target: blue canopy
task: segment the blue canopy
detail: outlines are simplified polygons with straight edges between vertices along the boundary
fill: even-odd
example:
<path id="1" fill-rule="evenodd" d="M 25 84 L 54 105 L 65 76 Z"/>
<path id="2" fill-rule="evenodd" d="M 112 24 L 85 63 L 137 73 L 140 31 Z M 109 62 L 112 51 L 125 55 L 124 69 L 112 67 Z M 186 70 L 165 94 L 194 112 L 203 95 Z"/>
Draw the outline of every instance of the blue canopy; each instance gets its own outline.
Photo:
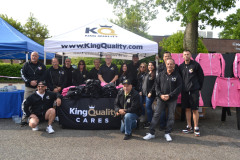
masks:
<path id="1" fill-rule="evenodd" d="M 44 59 L 44 47 L 41 45 L 32 40 L 20 32 L 10 25 L 0 17 L 0 59 L 26 59 L 26 53 L 30 53 L 33 51 L 35 51 L 39 53 L 39 59 Z M 46 59 L 52 59 L 54 56 L 54 54 L 52 53 L 48 53 L 46 57 Z M 30 54 L 28 54 L 29 60 L 30 58 Z"/>

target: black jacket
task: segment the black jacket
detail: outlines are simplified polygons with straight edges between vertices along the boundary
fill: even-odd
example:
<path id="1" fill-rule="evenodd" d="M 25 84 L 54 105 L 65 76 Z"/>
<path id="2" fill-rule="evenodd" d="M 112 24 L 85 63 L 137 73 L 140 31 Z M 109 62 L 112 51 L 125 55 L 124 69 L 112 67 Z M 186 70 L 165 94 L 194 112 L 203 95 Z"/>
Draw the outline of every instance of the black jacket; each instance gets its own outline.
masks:
<path id="1" fill-rule="evenodd" d="M 24 110 L 25 112 L 28 117 L 32 114 L 34 114 L 38 116 L 45 116 L 46 111 L 50 108 L 53 108 L 53 104 L 56 99 L 59 98 L 60 98 L 60 94 L 49 91 L 46 90 L 44 95 L 43 98 L 39 96 L 36 92 L 29 96 L 24 103 Z"/>
<path id="2" fill-rule="evenodd" d="M 142 92 L 143 76 L 144 77 L 146 73 L 144 72 L 140 73 L 137 75 L 137 87 L 136 85 L 135 90 L 139 91 L 137 92 Z"/>
<path id="3" fill-rule="evenodd" d="M 46 69 L 45 65 L 40 62 L 37 62 L 37 64 L 34 64 L 30 61 L 29 61 L 25 63 L 22 68 L 20 72 L 21 72 L 21 76 L 25 83 L 26 88 L 27 87 L 36 88 L 36 86 L 31 86 L 30 83 L 33 79 L 34 80 L 40 81 L 44 80 L 44 76 Z"/>
<path id="4" fill-rule="evenodd" d="M 98 79 L 98 74 L 99 70 L 97 70 L 94 66 L 94 68 L 90 70 L 89 75 L 89 79 L 99 80 Z"/>
<path id="5" fill-rule="evenodd" d="M 126 109 L 126 113 L 134 113 L 138 115 L 139 116 L 141 115 L 142 111 L 141 112 L 140 102 L 140 98 L 139 94 L 136 90 L 132 89 L 130 93 L 126 96 L 126 98 L 125 99 L 124 90 L 122 89 L 120 90 L 119 91 L 114 103 L 115 111 L 118 112 L 120 108 L 121 109 Z"/>
<path id="6" fill-rule="evenodd" d="M 182 89 L 182 78 L 179 73 L 175 70 L 169 75 L 168 75 L 166 70 L 161 72 L 160 72 L 156 79 L 155 87 L 156 91 L 156 96 L 162 100 L 160 97 L 161 95 L 168 94 L 170 98 L 169 99 L 168 101 L 177 100 L 178 96 L 180 93 Z"/>
<path id="7" fill-rule="evenodd" d="M 151 74 L 147 73 L 146 73 L 143 78 L 142 87 L 142 91 L 143 95 L 148 96 L 149 92 L 150 93 L 153 95 L 151 96 L 152 98 L 156 96 L 155 89 L 155 82 L 156 76 L 152 77 Z"/>
<path id="8" fill-rule="evenodd" d="M 137 75 L 140 64 L 140 62 L 138 62 L 134 65 L 132 61 L 130 64 L 129 63 L 127 67 L 129 71 L 132 76 L 132 83 L 133 87 L 136 87 L 137 85 Z"/>
<path id="9" fill-rule="evenodd" d="M 71 65 L 70 68 L 68 68 L 65 66 L 63 66 L 63 68 L 65 72 L 65 76 L 63 76 L 67 79 L 65 80 L 66 82 L 64 88 L 68 87 L 73 85 L 73 83 L 72 77 L 73 71 L 74 69 Z"/>
<path id="10" fill-rule="evenodd" d="M 119 85 L 121 82 L 122 84 L 125 79 L 129 79 L 132 83 L 133 79 L 133 77 L 132 77 L 130 72 L 127 72 L 127 74 L 123 74 L 123 73 L 118 75 L 117 85 Z"/>
<path id="11" fill-rule="evenodd" d="M 73 71 L 73 85 L 77 86 L 85 83 L 85 82 L 88 78 L 89 74 L 87 70 L 86 70 L 82 72 L 79 71 L 81 70 L 77 69 Z"/>
<path id="12" fill-rule="evenodd" d="M 66 85 L 65 86 L 66 82 L 66 78 L 64 70 L 59 65 L 58 69 L 53 69 L 55 68 L 51 67 L 46 71 L 45 79 L 47 84 L 47 87 L 51 90 L 49 91 L 53 91 L 55 87 L 61 87 L 63 89 Z"/>
<path id="13" fill-rule="evenodd" d="M 204 78 L 204 74 L 202 69 L 199 63 L 195 62 L 197 61 L 190 60 L 190 63 L 186 65 L 184 61 L 179 67 L 179 70 L 183 80 L 183 91 L 186 92 L 197 90 L 201 90 L 203 85 Z"/>

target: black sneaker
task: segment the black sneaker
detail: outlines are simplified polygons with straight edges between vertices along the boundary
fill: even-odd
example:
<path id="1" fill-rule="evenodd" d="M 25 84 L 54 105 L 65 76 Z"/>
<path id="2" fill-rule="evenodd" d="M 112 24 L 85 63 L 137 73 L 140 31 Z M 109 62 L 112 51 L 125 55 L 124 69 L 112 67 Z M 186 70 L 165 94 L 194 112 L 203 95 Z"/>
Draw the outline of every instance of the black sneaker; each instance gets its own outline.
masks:
<path id="1" fill-rule="evenodd" d="M 188 134 L 189 133 L 193 133 L 193 128 L 191 127 L 190 129 L 187 125 L 186 129 L 182 130 L 182 133 Z"/>
<path id="2" fill-rule="evenodd" d="M 128 135 L 126 133 L 123 139 L 124 140 L 129 140 L 132 136 L 132 134 Z"/>
<path id="3" fill-rule="evenodd" d="M 196 137 L 200 137 L 200 130 L 198 129 L 193 131 L 195 132 L 194 133 Z"/>
<path id="4" fill-rule="evenodd" d="M 23 115 L 22 118 L 20 125 L 23 126 L 27 125 L 28 123 L 28 117 Z"/>
<path id="5" fill-rule="evenodd" d="M 149 122 L 147 122 L 144 127 L 144 128 L 148 129 L 149 128 L 151 123 Z"/>

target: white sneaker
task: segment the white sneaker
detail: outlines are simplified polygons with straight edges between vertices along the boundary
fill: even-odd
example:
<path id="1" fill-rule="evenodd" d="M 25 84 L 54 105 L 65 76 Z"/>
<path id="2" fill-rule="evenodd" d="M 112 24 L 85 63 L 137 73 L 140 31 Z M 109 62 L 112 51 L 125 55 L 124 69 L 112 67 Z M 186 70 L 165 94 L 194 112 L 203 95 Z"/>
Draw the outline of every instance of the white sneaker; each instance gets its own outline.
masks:
<path id="1" fill-rule="evenodd" d="M 57 115 L 55 118 L 55 121 L 59 121 L 59 117 Z"/>
<path id="2" fill-rule="evenodd" d="M 172 139 L 170 135 L 171 134 L 166 134 L 163 136 L 167 139 L 165 140 L 169 142 L 172 141 Z"/>
<path id="3" fill-rule="evenodd" d="M 32 131 L 38 131 L 39 129 L 37 125 L 35 128 L 32 128 Z"/>
<path id="4" fill-rule="evenodd" d="M 155 138 L 155 135 L 153 135 L 150 133 L 147 134 L 147 135 L 142 138 L 145 140 L 149 140 Z"/>
<path id="5" fill-rule="evenodd" d="M 47 127 L 46 130 L 49 134 L 51 134 L 55 132 L 52 127 L 51 125 Z"/>

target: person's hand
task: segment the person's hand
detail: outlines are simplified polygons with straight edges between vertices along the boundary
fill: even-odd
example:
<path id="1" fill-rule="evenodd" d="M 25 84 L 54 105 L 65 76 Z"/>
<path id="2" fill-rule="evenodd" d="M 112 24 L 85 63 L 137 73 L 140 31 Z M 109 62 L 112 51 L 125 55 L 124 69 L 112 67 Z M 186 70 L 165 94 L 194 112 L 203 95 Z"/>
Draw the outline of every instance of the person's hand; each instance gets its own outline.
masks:
<path id="1" fill-rule="evenodd" d="M 148 98 L 150 98 L 152 94 L 150 93 L 148 93 Z"/>
<path id="2" fill-rule="evenodd" d="M 59 98 L 57 98 L 56 101 L 57 106 L 60 106 L 61 104 L 61 99 Z"/>
<path id="3" fill-rule="evenodd" d="M 139 95 L 142 96 L 142 92 L 139 92 Z"/>
<path id="4" fill-rule="evenodd" d="M 37 84 L 37 82 L 38 81 L 34 80 L 30 82 L 31 87 L 32 86 L 36 86 Z"/>
<path id="5" fill-rule="evenodd" d="M 125 115 L 125 110 L 123 109 L 119 109 L 119 114 L 121 115 Z"/>
<path id="6" fill-rule="evenodd" d="M 58 93 L 58 91 L 59 93 L 58 88 L 54 88 L 53 92 Z"/>
<path id="7" fill-rule="evenodd" d="M 165 101 L 169 100 L 170 96 L 169 98 L 169 95 L 165 95 L 164 98 L 165 96 Z"/>

